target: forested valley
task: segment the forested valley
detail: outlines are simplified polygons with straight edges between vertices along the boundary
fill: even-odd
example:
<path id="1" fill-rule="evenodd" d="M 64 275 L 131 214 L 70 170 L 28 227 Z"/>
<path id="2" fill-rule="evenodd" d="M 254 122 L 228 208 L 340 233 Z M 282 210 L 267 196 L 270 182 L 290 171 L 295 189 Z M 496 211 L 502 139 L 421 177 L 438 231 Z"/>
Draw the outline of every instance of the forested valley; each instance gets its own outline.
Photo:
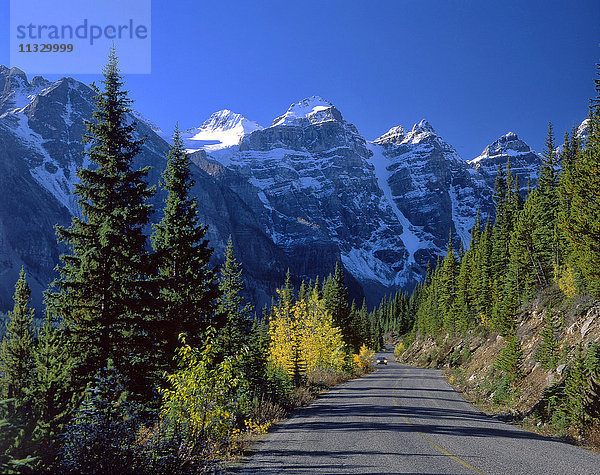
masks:
<path id="1" fill-rule="evenodd" d="M 567 368 L 543 410 L 564 430 L 576 434 L 597 426 L 600 415 L 600 343 L 592 341 L 572 347 L 562 341 L 570 310 L 585 302 L 585 311 L 597 305 L 600 294 L 600 71 L 595 83 L 597 96 L 590 101 L 589 135 L 583 143 L 573 129 L 559 148 L 550 123 L 538 183 L 524 195 L 509 162 L 498 170 L 495 192 L 495 219 L 476 220 L 468 247 L 455 249 L 450 235 L 446 252 L 411 294 L 399 291 L 370 312 L 365 302 L 350 302 L 341 264 L 325 279 L 292 284 L 290 271 L 271 304 L 257 310 L 245 301 L 243 271 L 235 256 L 235 243 L 230 238 L 222 267 L 213 269 L 206 227 L 198 221 L 196 200 L 191 196 L 191 162 L 176 127 L 161 186 L 166 193 L 164 214 L 158 224 L 150 226 L 151 207 L 146 201 L 157 192 L 145 182 L 149 169 L 133 169 L 132 161 L 143 143 L 133 137 L 133 126 L 125 119 L 131 104 L 113 51 L 105 68 L 102 88 L 96 87 L 96 110 L 85 135 L 91 167 L 79 169 L 76 190 L 80 211 L 68 227 L 57 227 L 57 237 L 67 250 L 61 258 L 58 277 L 45 294 L 44 325 L 36 327 L 25 270 L 21 271 L 0 349 L 0 472 L 70 472 L 149 473 L 211 471 L 241 453 L 249 435 L 266 431 L 270 425 L 327 388 L 371 370 L 373 353 L 394 342 L 398 359 L 428 338 L 440 341 L 452 337 L 464 342 L 452 350 L 455 368 L 471 358 L 468 341 L 482 335 L 499 335 L 502 348 L 490 369 L 491 389 L 497 397 L 519 390 L 524 377 L 524 359 L 519 332 L 523 309 L 546 294 L 541 340 L 535 351 L 536 364 L 548 371 Z"/>

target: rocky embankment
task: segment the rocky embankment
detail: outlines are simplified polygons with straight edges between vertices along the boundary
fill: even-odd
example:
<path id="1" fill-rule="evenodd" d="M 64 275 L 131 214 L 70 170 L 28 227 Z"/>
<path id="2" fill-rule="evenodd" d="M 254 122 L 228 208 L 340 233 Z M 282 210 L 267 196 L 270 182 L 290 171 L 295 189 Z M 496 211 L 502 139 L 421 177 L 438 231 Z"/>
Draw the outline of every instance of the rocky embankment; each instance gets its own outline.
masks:
<path id="1" fill-rule="evenodd" d="M 446 372 L 448 380 L 470 400 L 489 413 L 503 414 L 509 418 L 522 419 L 529 417 L 537 418 L 537 425 L 542 426 L 551 418 L 549 402 L 553 396 L 563 391 L 565 380 L 574 364 L 579 344 L 585 349 L 600 342 L 600 303 L 588 297 L 578 297 L 574 301 L 566 299 L 557 289 L 551 289 L 522 309 L 517 316 L 517 334 L 522 352 L 521 376 L 516 385 L 502 385 L 502 373 L 497 367 L 497 362 L 506 341 L 500 334 L 479 327 L 465 335 L 441 334 L 436 337 L 418 335 L 406 350 L 396 357 L 403 362 L 414 366 L 444 368 Z M 543 343 L 543 331 L 547 326 L 549 315 L 553 323 L 556 340 L 555 354 L 556 360 L 550 369 L 545 369 L 540 362 L 540 354 Z"/>

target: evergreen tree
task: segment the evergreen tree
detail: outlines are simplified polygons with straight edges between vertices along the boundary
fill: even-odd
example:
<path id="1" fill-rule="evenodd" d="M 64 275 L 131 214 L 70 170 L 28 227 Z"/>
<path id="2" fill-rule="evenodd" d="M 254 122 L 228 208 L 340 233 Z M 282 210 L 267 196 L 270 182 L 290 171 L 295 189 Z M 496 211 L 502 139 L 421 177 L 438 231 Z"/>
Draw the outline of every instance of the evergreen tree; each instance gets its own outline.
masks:
<path id="1" fill-rule="evenodd" d="M 510 202 L 510 191 L 509 187 L 512 183 L 512 178 L 509 161 L 507 161 L 506 168 L 506 176 L 504 173 L 503 168 L 499 166 L 496 178 L 494 200 L 495 198 L 495 221 L 492 230 L 491 262 L 491 280 L 496 279 L 503 274 L 508 262 L 508 241 L 511 229 Z"/>
<path id="2" fill-rule="evenodd" d="M 191 161 L 185 149 L 177 127 L 173 137 L 173 144 L 167 156 L 167 165 L 162 177 L 161 187 L 168 192 L 165 202 L 164 215 L 160 222 L 154 226 L 152 241 L 155 250 L 159 273 L 158 281 L 160 288 L 159 300 L 162 316 L 157 326 L 159 341 L 165 342 L 161 357 L 169 362 L 179 344 L 179 333 L 186 333 L 186 342 L 194 348 L 202 343 L 204 330 L 211 324 L 220 328 L 225 325 L 225 315 L 221 314 L 221 321 L 213 322 L 213 316 L 219 291 L 214 270 L 208 264 L 213 250 L 208 247 L 208 241 L 204 239 L 207 228 L 198 222 L 197 202 L 190 193 L 194 183 L 191 174 Z"/>
<path id="3" fill-rule="evenodd" d="M 565 407 L 571 426 L 578 428 L 582 428 L 585 420 L 585 393 L 587 386 L 587 376 L 585 368 L 585 357 L 582 344 L 579 343 L 571 365 L 569 371 L 565 384 Z"/>
<path id="4" fill-rule="evenodd" d="M 449 331 L 453 331 L 455 320 L 453 312 L 454 308 L 454 304 L 457 294 L 457 283 L 458 265 L 454 251 L 452 247 L 452 236 L 450 232 L 446 255 L 439 270 L 440 287 L 439 302 L 441 308 L 441 312 L 443 316 L 443 326 Z"/>
<path id="5" fill-rule="evenodd" d="M 370 341 L 373 337 L 371 333 L 371 328 L 369 314 L 366 303 L 364 298 L 362 305 L 358 313 L 360 322 L 360 338 L 362 342 L 366 343 Z"/>
<path id="6" fill-rule="evenodd" d="M 535 224 L 532 230 L 532 242 L 537 256 L 539 277 L 544 287 L 551 283 L 554 270 L 559 268 L 559 254 L 557 234 L 557 217 L 559 202 L 557 183 L 555 145 L 553 134 L 552 123 L 548 124 L 548 132 L 543 155 L 543 160 L 537 187 L 534 191 L 533 204 L 533 214 L 532 218 Z"/>
<path id="7" fill-rule="evenodd" d="M 96 106 L 92 121 L 87 124 L 87 132 L 84 139 L 89 146 L 85 152 L 91 163 L 90 167 L 78 169 L 77 175 L 80 181 L 75 187 L 81 214 L 73 218 L 69 228 L 57 227 L 59 239 L 70 248 L 71 253 L 61 256 L 60 276 L 55 283 L 56 290 L 47 293 L 47 303 L 51 312 L 61 318 L 67 331 L 73 353 L 78 359 L 78 371 L 80 378 L 76 385 L 81 389 L 110 358 L 120 370 L 129 376 L 129 389 L 137 394 L 146 393 L 147 357 L 150 351 L 149 326 L 145 316 L 147 315 L 149 262 L 144 228 L 149 222 L 151 208 L 147 201 L 155 192 L 145 181 L 149 168 L 135 170 L 132 162 L 141 149 L 142 140 L 134 140 L 134 125 L 130 121 L 130 100 L 127 96 L 119 70 L 117 57 L 113 47 L 104 71 L 103 92 L 94 86 Z"/>
<path id="8" fill-rule="evenodd" d="M 327 308 L 333 317 L 334 325 L 341 329 L 344 341 L 348 345 L 356 351 L 358 351 L 357 346 L 359 342 L 353 332 L 352 323 L 350 320 L 350 310 L 348 302 L 348 293 L 345 285 L 342 266 L 336 263 L 334 274 L 327 279 L 323 288 L 323 294 Z"/>
<path id="9" fill-rule="evenodd" d="M 523 375 L 522 371 L 523 357 L 520 342 L 514 329 L 508 336 L 505 343 L 498 356 L 496 363 L 496 367 L 503 372 L 515 386 L 521 379 Z"/>
<path id="10" fill-rule="evenodd" d="M 279 294 L 279 307 L 282 309 L 291 309 L 294 299 L 294 290 L 293 286 L 291 282 L 291 276 L 289 268 L 286 273 L 286 279 L 284 285 Z M 318 280 L 316 284 L 318 288 Z"/>
<path id="11" fill-rule="evenodd" d="M 557 329 L 552 316 L 551 308 L 548 308 L 544 317 L 544 326 L 541 333 L 542 340 L 538 351 L 536 354 L 536 359 L 545 370 L 555 370 L 558 362 L 558 357 L 559 341 L 556 334 Z"/>
<path id="12" fill-rule="evenodd" d="M 26 275 L 22 267 L 15 288 L 13 309 L 9 314 L 10 319 L 6 326 L 6 334 L 0 346 L 0 380 L 1 398 L 9 399 L 14 398 L 17 406 L 22 406 L 28 398 L 32 380 L 31 378 L 34 365 L 34 359 L 33 320 L 34 312 L 30 305 L 31 292 L 26 280 Z"/>
<path id="13" fill-rule="evenodd" d="M 61 470 L 73 473 L 126 473 L 131 472 L 134 455 L 136 429 L 138 424 L 137 415 L 139 408 L 126 401 L 126 390 L 123 377 L 116 370 L 109 361 L 106 367 L 100 369 L 91 385 L 85 391 L 85 396 L 66 428 L 63 438 L 63 446 L 61 450 Z"/>
<path id="14" fill-rule="evenodd" d="M 54 325 L 50 314 L 47 314 L 45 321 L 38 333 L 38 339 L 34 355 L 34 376 L 32 396 L 35 401 L 34 415 L 35 427 L 33 431 L 33 439 L 36 446 L 36 452 L 40 457 L 41 464 L 47 468 L 52 468 L 52 463 L 56 458 L 60 445 L 60 436 L 71 414 L 72 403 L 71 376 L 72 364 L 63 331 Z"/>
<path id="15" fill-rule="evenodd" d="M 20 417 L 17 416 L 14 407 L 15 399 L 8 399 L 6 400 L 0 400 L 0 473 L 33 473 L 33 467 L 38 462 L 37 458 L 30 455 L 24 457 L 20 457 L 16 454 L 23 439 L 23 432 Z"/>
<path id="16" fill-rule="evenodd" d="M 590 123 L 590 132 L 584 148 L 577 154 L 573 166 L 569 168 L 569 173 L 563 183 L 563 192 L 567 195 L 570 205 L 567 216 L 562 219 L 561 226 L 568 242 L 569 258 L 581 276 L 580 282 L 582 286 L 596 296 L 600 296 L 600 64 L 597 64 L 597 76 L 595 80 L 596 96 L 591 102 L 589 115 Z"/>
<path id="17" fill-rule="evenodd" d="M 455 300 L 453 312 L 455 315 L 455 324 L 457 329 L 463 334 L 472 327 L 473 316 L 472 303 L 469 296 L 471 275 L 472 275 L 472 253 L 471 249 L 465 253 L 460 262 L 457 278 L 457 295 Z"/>
<path id="18" fill-rule="evenodd" d="M 221 269 L 221 273 L 219 281 L 219 289 L 221 294 L 218 300 L 217 314 L 223 316 L 225 323 L 219 334 L 220 345 L 224 356 L 236 356 L 237 352 L 246 344 L 250 325 L 250 314 L 252 310 L 250 304 L 244 304 L 244 300 L 241 294 L 244 284 L 242 276 L 242 267 L 235 258 L 232 239 L 230 236 L 225 254 L 225 261 Z"/>

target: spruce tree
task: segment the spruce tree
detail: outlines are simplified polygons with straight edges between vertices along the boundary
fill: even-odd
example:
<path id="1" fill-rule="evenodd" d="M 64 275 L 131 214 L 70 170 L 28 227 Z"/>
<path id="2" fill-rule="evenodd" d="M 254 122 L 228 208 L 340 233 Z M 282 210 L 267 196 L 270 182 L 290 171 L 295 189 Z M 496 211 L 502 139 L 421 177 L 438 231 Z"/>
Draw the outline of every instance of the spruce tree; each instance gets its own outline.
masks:
<path id="1" fill-rule="evenodd" d="M 186 342 L 194 348 L 203 342 L 203 333 L 209 325 L 223 326 L 225 322 L 213 322 L 213 317 L 219 292 L 214 269 L 211 268 L 209 262 L 212 252 L 205 237 L 207 227 L 198 222 L 197 202 L 190 193 L 194 183 L 191 174 L 191 160 L 184 147 L 177 127 L 173 137 L 173 144 L 167 156 L 167 165 L 162 177 L 161 187 L 168 192 L 161 221 L 155 225 L 152 241 L 156 254 L 155 259 L 159 272 L 158 283 L 160 288 L 158 302 L 158 306 L 161 317 L 157 325 L 158 341 L 164 343 L 162 361 L 171 361 L 175 351 L 179 344 L 179 333 L 186 333 Z"/>
<path id="2" fill-rule="evenodd" d="M 584 148 L 578 153 L 566 179 L 563 183 L 563 191 L 568 197 L 570 204 L 568 215 L 563 218 L 561 225 L 568 242 L 569 258 L 581 276 L 580 281 L 584 289 L 589 291 L 596 296 L 600 296 L 600 64 L 598 64 L 595 82 L 596 96 L 590 103 L 589 117 L 590 121 L 590 132 Z"/>
<path id="3" fill-rule="evenodd" d="M 358 352 L 359 343 L 353 331 L 352 323 L 350 320 L 350 310 L 348 302 L 348 293 L 345 285 L 342 266 L 337 263 L 335 269 L 333 276 L 330 275 L 325 284 L 323 289 L 323 293 L 327 308 L 333 317 L 334 325 L 341 329 L 344 341 L 351 348 Z"/>
<path id="4" fill-rule="evenodd" d="M 50 468 L 52 463 L 56 458 L 60 445 L 60 436 L 71 414 L 72 406 L 71 374 L 72 365 L 64 333 L 54 322 L 51 315 L 47 314 L 45 321 L 38 333 L 38 339 L 34 355 L 34 379 L 32 387 L 32 395 L 35 401 L 33 439 L 36 446 L 36 451 L 43 466 Z"/>
<path id="5" fill-rule="evenodd" d="M 222 315 L 225 322 L 219 333 L 220 346 L 224 356 L 234 356 L 247 342 L 251 321 L 251 314 L 252 308 L 250 304 L 244 304 L 244 299 L 241 294 L 244 286 L 242 275 L 242 265 L 235 259 L 233 243 L 230 235 L 225 254 L 225 261 L 221 269 L 219 281 L 219 289 L 221 293 L 218 300 L 217 314 Z"/>
<path id="6" fill-rule="evenodd" d="M 523 376 L 522 366 L 523 362 L 523 357 L 520 342 L 515 330 L 512 330 L 509 335 L 508 335 L 504 345 L 499 354 L 496 363 L 496 368 L 502 371 L 512 383 L 515 387 Z"/>
<path id="7" fill-rule="evenodd" d="M 1 397 L 8 399 L 15 398 L 17 407 L 22 405 L 28 400 L 32 379 L 32 373 L 34 366 L 34 342 L 33 323 L 34 311 L 30 306 L 30 300 L 31 292 L 26 280 L 26 275 L 22 267 L 15 288 L 13 309 L 9 314 L 10 319 L 6 326 L 6 333 L 0 347 L 0 381 Z"/>
<path id="8" fill-rule="evenodd" d="M 579 430 L 581 429 L 585 420 L 585 403 L 586 397 L 585 392 L 588 385 L 588 380 L 585 365 L 585 356 L 582 344 L 578 343 L 577 349 L 570 366 L 568 375 L 565 384 L 565 407 L 571 426 Z"/>
<path id="9" fill-rule="evenodd" d="M 552 309 L 548 308 L 544 317 L 544 325 L 541 332 L 541 341 L 540 346 L 536 354 L 536 361 L 538 361 L 543 369 L 548 370 L 555 370 L 558 362 L 559 341 L 557 335 L 557 329 L 552 316 Z"/>
<path id="10" fill-rule="evenodd" d="M 453 311 L 453 307 L 457 292 L 457 283 L 458 265 L 454 251 L 452 247 L 452 236 L 450 232 L 446 255 L 439 270 L 440 286 L 439 302 L 440 304 L 444 327 L 449 331 L 453 331 L 455 324 Z"/>
<path id="11" fill-rule="evenodd" d="M 543 162 L 537 187 L 534 191 L 535 197 L 535 205 L 532 218 L 535 224 L 532 233 L 532 240 L 539 264 L 539 277 L 545 287 L 551 283 L 554 270 L 559 268 L 559 255 L 557 235 L 557 218 L 559 203 L 559 198 L 557 184 L 555 144 L 553 133 L 552 124 L 549 122 L 543 157 Z"/>
<path id="12" fill-rule="evenodd" d="M 147 316 L 149 261 L 144 227 L 150 222 L 151 206 L 146 202 L 155 192 L 145 181 L 149 168 L 135 169 L 132 161 L 140 151 L 143 140 L 135 140 L 135 127 L 129 114 L 131 101 L 124 88 L 114 47 L 103 72 L 103 91 L 94 85 L 96 109 L 83 140 L 89 145 L 85 153 L 91 163 L 89 167 L 78 169 L 77 174 L 80 182 L 74 186 L 81 214 L 74 217 L 69 228 L 57 227 L 58 239 L 67 245 L 71 252 L 60 257 L 62 261 L 54 290 L 47 293 L 47 304 L 51 312 L 59 317 L 65 326 L 73 353 L 77 357 L 79 379 L 75 386 L 82 388 L 110 359 L 128 378 L 128 389 L 138 394 L 146 392 L 147 357 L 151 349 Z"/>

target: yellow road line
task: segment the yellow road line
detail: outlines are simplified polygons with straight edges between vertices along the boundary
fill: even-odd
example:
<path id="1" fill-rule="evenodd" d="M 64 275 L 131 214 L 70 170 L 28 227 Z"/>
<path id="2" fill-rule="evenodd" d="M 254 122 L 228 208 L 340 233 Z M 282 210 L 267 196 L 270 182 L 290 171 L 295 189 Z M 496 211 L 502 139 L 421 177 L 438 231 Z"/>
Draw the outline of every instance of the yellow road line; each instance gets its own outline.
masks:
<path id="1" fill-rule="evenodd" d="M 433 441 L 427 436 L 414 428 L 414 426 L 405 416 L 401 416 L 402 420 L 408 425 L 412 427 L 414 432 L 415 432 L 419 435 L 432 446 L 440 452 L 445 455 L 467 468 L 480 475 L 485 475 L 485 473 L 479 470 L 458 457 L 454 455 Z M 394 396 L 394 404 L 398 407 L 400 407 L 398 400 Z M 397 391 L 399 382 L 401 381 L 397 381 L 395 388 Z"/>

